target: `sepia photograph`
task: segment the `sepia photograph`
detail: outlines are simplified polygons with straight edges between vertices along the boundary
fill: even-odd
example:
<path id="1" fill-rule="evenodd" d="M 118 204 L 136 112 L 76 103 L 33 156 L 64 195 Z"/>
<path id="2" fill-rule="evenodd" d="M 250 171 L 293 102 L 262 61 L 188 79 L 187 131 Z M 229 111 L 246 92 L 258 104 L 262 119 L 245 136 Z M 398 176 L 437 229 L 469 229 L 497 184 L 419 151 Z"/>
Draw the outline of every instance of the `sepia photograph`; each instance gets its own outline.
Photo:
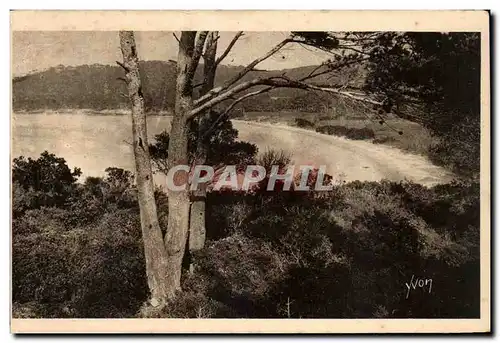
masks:
<path id="1" fill-rule="evenodd" d="M 12 11 L 11 16 L 11 332 L 241 332 L 286 333 L 427 332 L 488 332 L 490 328 L 490 202 L 489 13 L 481 11 L 249 12 L 152 12 Z"/>

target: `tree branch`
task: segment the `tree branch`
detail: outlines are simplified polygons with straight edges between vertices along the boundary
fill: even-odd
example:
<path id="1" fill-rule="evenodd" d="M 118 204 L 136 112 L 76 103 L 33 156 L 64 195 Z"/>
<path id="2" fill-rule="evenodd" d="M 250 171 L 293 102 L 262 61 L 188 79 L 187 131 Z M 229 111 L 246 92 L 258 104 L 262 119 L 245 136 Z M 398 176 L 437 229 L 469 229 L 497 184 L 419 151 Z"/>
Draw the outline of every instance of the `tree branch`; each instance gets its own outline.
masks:
<path id="1" fill-rule="evenodd" d="M 339 45 L 339 48 L 342 49 L 354 51 L 354 52 L 368 56 L 370 56 L 370 53 L 360 50 L 351 46 L 343 45 Z"/>
<path id="2" fill-rule="evenodd" d="M 130 70 L 130 68 L 123 63 L 119 61 L 116 61 L 117 64 L 127 72 L 131 71 Z"/>
<path id="3" fill-rule="evenodd" d="M 305 45 L 310 46 L 319 50 L 330 54 L 334 56 L 342 56 L 341 54 L 324 48 L 308 43 L 304 41 L 297 40 L 293 40 L 294 43 L 298 43 L 301 47 L 308 51 L 314 52 L 304 46 Z"/>
<path id="4" fill-rule="evenodd" d="M 242 96 L 231 103 L 226 109 L 214 122 L 204 134 L 203 133 L 202 139 L 204 139 L 209 135 L 216 129 L 218 124 L 222 121 L 223 118 L 227 116 L 232 109 L 239 103 L 244 100 L 253 96 L 259 95 L 269 91 L 275 88 L 276 87 L 269 86 L 271 87 L 264 88 L 260 90 L 248 93 Z"/>
<path id="5" fill-rule="evenodd" d="M 176 34 L 174 33 L 172 33 L 174 38 L 176 39 L 179 44 L 180 42 L 180 41 Z"/>
<path id="6" fill-rule="evenodd" d="M 305 83 L 302 81 L 291 80 L 283 76 L 277 76 L 279 77 L 261 78 L 242 83 L 202 104 L 202 105 L 191 110 L 190 114 L 188 115 L 188 119 L 193 117 L 205 110 L 212 107 L 242 91 L 257 85 L 264 85 L 271 86 L 275 88 L 292 88 L 321 91 L 352 99 L 353 100 L 376 105 L 382 105 L 382 103 L 362 96 L 326 86 L 318 86 Z"/>
<path id="7" fill-rule="evenodd" d="M 242 35 L 243 35 L 243 31 L 240 31 L 236 33 L 236 34 L 233 38 L 228 46 L 222 54 L 216 61 L 215 64 L 216 66 L 220 64 L 222 61 L 229 53 L 232 49 L 235 44 Z"/>
<path id="8" fill-rule="evenodd" d="M 248 93 L 233 101 L 226 109 L 216 120 L 214 123 L 203 136 L 204 138 L 209 135 L 211 131 L 215 129 L 217 125 L 224 117 L 228 115 L 231 110 L 239 103 L 251 97 L 265 93 L 277 88 L 278 87 L 273 86 L 269 86 L 260 90 Z M 313 73 L 318 70 L 323 66 L 325 66 L 325 64 L 320 65 L 314 69 L 306 76 L 298 80 L 303 82 L 314 78 L 323 75 L 352 64 L 361 62 L 367 59 L 365 57 L 364 59 L 347 61 L 347 62 L 330 67 L 326 70 L 319 72 Z"/>
<path id="9" fill-rule="evenodd" d="M 305 42 L 288 37 L 277 45 L 267 53 L 261 57 L 255 60 L 247 66 L 235 76 L 224 84 L 223 86 L 215 88 L 210 91 L 203 96 L 198 99 L 194 101 L 193 105 L 197 106 L 225 91 L 249 72 L 253 70 L 255 66 L 273 55 L 281 49 L 287 44 L 292 42 L 297 43 L 309 45 Z M 314 47 L 318 49 L 332 54 L 338 56 L 340 55 L 326 49 L 324 49 L 314 46 Z M 347 63 L 340 65 L 341 67 L 357 62 L 358 60 L 354 61 L 350 61 Z M 317 77 L 323 73 L 316 75 Z M 335 69 L 330 68 L 330 71 Z"/>
<path id="10" fill-rule="evenodd" d="M 190 74 L 194 74 L 198 66 L 203 50 L 208 33 L 208 31 L 201 31 L 199 35 L 198 36 L 194 49 L 192 59 L 190 66 Z"/>
<path id="11" fill-rule="evenodd" d="M 292 40 L 291 38 L 287 38 L 281 42 L 268 52 L 264 55 L 256 59 L 245 67 L 245 68 L 236 75 L 222 86 L 213 89 L 195 101 L 193 102 L 194 106 L 201 104 L 226 90 L 242 78 L 249 72 L 257 65 L 277 52 Z"/>

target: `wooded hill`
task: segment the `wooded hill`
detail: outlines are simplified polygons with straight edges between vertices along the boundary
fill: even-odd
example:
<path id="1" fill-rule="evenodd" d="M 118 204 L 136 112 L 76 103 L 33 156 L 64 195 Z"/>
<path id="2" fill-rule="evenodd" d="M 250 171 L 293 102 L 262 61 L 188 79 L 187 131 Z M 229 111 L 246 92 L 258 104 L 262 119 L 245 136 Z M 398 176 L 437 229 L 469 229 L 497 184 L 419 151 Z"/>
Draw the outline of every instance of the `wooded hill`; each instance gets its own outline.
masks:
<path id="1" fill-rule="evenodd" d="M 122 69 L 118 66 L 93 64 L 78 66 L 59 66 L 13 79 L 13 110 L 18 111 L 72 109 L 82 109 L 105 110 L 128 108 L 128 99 L 125 95 L 126 89 L 124 82 L 118 79 L 124 75 Z M 146 106 L 146 110 L 152 112 L 171 109 L 174 103 L 175 71 L 175 61 L 142 61 L 140 65 Z M 274 111 L 295 109 L 313 111 L 318 111 L 331 96 L 324 94 L 312 93 L 297 89 L 276 89 L 271 92 L 260 95 L 241 104 L 246 111 Z M 324 74 L 313 79 L 313 83 L 324 84 L 339 84 L 360 87 L 364 79 L 358 70 L 343 70 L 342 74 L 336 73 Z M 297 79 L 308 75 L 319 66 L 306 66 L 297 68 L 271 71 L 263 70 L 255 70 L 246 75 L 240 82 L 260 77 L 278 76 L 284 74 L 292 79 Z M 233 66 L 221 65 L 217 70 L 216 84 L 221 84 L 235 75 L 242 70 L 243 66 Z M 201 79 L 203 64 L 198 68 L 195 85 Z"/>

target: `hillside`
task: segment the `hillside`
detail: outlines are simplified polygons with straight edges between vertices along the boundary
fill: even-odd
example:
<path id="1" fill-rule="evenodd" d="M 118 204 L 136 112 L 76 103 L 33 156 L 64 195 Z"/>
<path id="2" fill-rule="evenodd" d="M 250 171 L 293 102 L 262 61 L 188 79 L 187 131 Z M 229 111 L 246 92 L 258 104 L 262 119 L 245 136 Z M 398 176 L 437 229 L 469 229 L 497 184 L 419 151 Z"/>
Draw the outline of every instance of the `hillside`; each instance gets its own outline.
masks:
<path id="1" fill-rule="evenodd" d="M 125 83 L 117 78 L 123 77 L 123 71 L 117 66 L 95 64 L 72 67 L 62 65 L 38 72 L 13 79 L 13 110 L 18 111 L 25 111 L 47 109 L 53 110 L 69 108 L 81 108 L 97 110 L 104 110 L 124 108 L 128 106 Z M 173 106 L 174 101 L 175 71 L 175 62 L 151 61 L 141 61 L 140 65 L 147 111 L 170 110 Z M 325 95 L 319 95 L 292 89 L 281 89 L 262 95 L 241 105 L 248 111 L 270 111 L 291 109 L 318 110 L 310 106 L 325 100 Z M 300 78 L 308 75 L 317 66 L 306 66 L 297 68 L 274 71 L 257 70 L 251 72 L 244 77 L 242 81 L 265 75 L 280 75 L 284 73 L 291 78 Z M 220 65 L 218 69 L 216 81 L 217 86 L 221 84 L 238 73 L 244 67 Z M 340 83 L 341 75 L 330 75 L 319 76 L 312 81 L 319 83 Z M 197 71 L 195 84 L 201 79 L 202 64 Z M 360 83 L 359 78 L 353 82 Z"/>

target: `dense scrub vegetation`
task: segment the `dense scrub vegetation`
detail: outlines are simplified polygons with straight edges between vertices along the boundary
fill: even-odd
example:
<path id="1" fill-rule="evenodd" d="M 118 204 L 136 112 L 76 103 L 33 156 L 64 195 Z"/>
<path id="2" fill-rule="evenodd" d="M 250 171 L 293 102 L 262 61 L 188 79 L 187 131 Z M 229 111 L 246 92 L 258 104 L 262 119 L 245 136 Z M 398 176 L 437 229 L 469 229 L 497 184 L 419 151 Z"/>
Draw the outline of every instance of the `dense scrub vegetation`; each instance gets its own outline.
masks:
<path id="1" fill-rule="evenodd" d="M 250 194 L 224 192 L 208 194 L 208 245 L 193 258 L 195 269 L 183 279 L 183 292 L 160 313 L 149 306 L 136 193 L 131 172 L 109 167 L 104 178 L 88 178 L 83 184 L 78 184 L 62 158 L 45 153 L 37 160 L 16 159 L 13 169 L 13 242 L 13 309 L 15 317 L 300 317 L 356 318 L 367 317 L 477 317 L 479 313 L 479 189 L 477 183 L 456 183 L 428 188 L 413 183 L 375 182 L 356 182 L 338 185 L 330 192 L 274 192 L 260 191 Z M 410 283 L 412 276 L 433 280 L 432 290 L 418 288 L 407 293 L 406 283 Z M 161 225 L 165 231 L 167 217 L 164 193 L 159 189 L 156 194 Z M 284 153 L 267 152 L 260 161 L 275 160 L 281 163 L 290 162 Z M 56 180 L 47 177 L 55 172 L 69 177 Z"/>

